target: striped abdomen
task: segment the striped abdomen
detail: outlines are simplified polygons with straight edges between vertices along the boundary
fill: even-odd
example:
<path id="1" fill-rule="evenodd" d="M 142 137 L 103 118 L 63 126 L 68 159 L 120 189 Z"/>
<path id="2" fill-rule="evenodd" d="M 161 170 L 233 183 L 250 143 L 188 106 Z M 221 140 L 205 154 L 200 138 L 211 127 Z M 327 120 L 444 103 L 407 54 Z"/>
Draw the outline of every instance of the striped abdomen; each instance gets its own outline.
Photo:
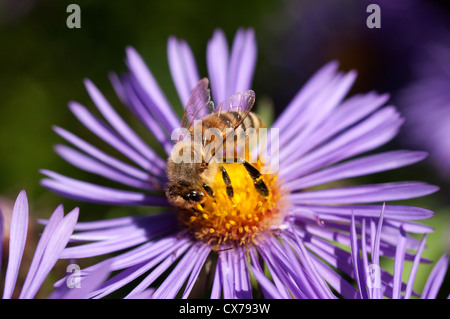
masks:
<path id="1" fill-rule="evenodd" d="M 242 128 L 245 132 L 249 128 L 259 129 L 265 127 L 263 120 L 255 113 L 251 112 L 242 120 L 246 113 L 237 111 L 232 111 L 228 112 L 213 113 L 203 118 L 201 123 L 202 127 L 202 132 L 208 129 L 212 128 L 216 128 L 221 131 L 225 132 L 227 128 Z M 237 127 L 236 124 L 241 122 L 241 124 Z"/>

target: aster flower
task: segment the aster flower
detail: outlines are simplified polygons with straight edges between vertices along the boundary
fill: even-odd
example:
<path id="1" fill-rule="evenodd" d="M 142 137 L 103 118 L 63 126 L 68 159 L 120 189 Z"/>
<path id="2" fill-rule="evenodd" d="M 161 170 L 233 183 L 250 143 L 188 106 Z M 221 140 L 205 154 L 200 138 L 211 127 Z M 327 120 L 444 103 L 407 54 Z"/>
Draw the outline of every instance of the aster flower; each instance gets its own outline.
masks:
<path id="1" fill-rule="evenodd" d="M 20 299 L 29 299 L 34 298 L 49 273 L 59 258 L 61 253 L 68 242 L 78 218 L 78 207 L 65 215 L 61 204 L 53 213 L 48 222 L 37 245 L 35 253 L 19 296 Z M 8 263 L 4 282 L 3 299 L 11 299 L 13 295 L 26 242 L 28 223 L 29 217 L 27 196 L 24 190 L 19 193 L 15 202 L 13 210 L 10 228 L 9 253 Z M 3 219 L 0 211 L 0 250 L 3 246 Z"/>
<path id="2" fill-rule="evenodd" d="M 378 218 L 382 202 L 414 198 L 435 192 L 437 187 L 418 182 L 400 182 L 355 186 L 317 187 L 344 179 L 377 173 L 413 164 L 425 158 L 426 153 L 402 150 L 359 156 L 386 143 L 396 135 L 403 121 L 394 106 L 385 105 L 389 97 L 372 92 L 344 99 L 356 77 L 356 72 L 341 73 L 336 62 L 328 63 L 314 75 L 299 92 L 271 127 L 279 130 L 279 151 L 271 155 L 279 159 L 279 170 L 261 177 L 269 189 L 269 195 L 265 200 L 256 192 L 252 181 L 240 164 L 228 169 L 234 188 L 233 202 L 226 195 L 226 189 L 219 177 L 214 183 L 215 201 L 206 202 L 196 213 L 188 215 L 170 206 L 164 193 L 167 181 L 166 160 L 172 149 L 171 133 L 180 126 L 180 121 L 145 63 L 134 49 L 128 47 L 126 63 L 130 71 L 123 75 L 112 75 L 111 80 L 120 99 L 164 148 L 166 155 L 159 155 L 123 120 L 91 81 L 84 81 L 88 92 L 104 119 L 100 119 L 79 103 L 71 102 L 69 107 L 79 121 L 104 142 L 124 155 L 129 161 L 119 160 L 62 128 L 56 126 L 55 131 L 77 149 L 59 144 L 55 149 L 58 154 L 76 167 L 124 185 L 118 188 L 108 187 L 70 178 L 49 170 L 41 170 L 47 177 L 40 183 L 54 192 L 78 200 L 116 205 L 159 206 L 166 208 L 162 213 L 136 217 L 132 216 L 107 220 L 78 223 L 71 239 L 76 245 L 65 249 L 60 258 L 86 258 L 114 253 L 114 256 L 83 270 L 83 274 L 92 273 L 107 262 L 116 273 L 90 295 L 99 299 L 133 282 L 133 287 L 126 297 L 135 297 L 159 281 L 152 298 L 189 297 L 203 269 L 212 277 L 211 298 L 249 298 L 258 296 L 260 290 L 265 298 L 355 298 L 359 293 L 350 282 L 357 277 L 352 266 L 352 254 L 342 246 L 351 247 L 351 220 L 368 220 L 367 235 L 373 237 L 379 235 L 380 255 L 394 258 L 397 242 L 396 231 L 401 227 L 411 233 L 429 233 L 432 228 L 413 222 L 432 216 L 432 212 L 426 209 L 401 205 L 385 205 L 383 230 L 377 233 L 374 218 Z M 216 105 L 235 93 L 249 89 L 256 60 L 256 46 L 253 30 L 239 30 L 234 39 L 230 54 L 224 34 L 216 30 L 207 47 L 207 63 L 213 101 Z M 185 106 L 192 90 L 200 79 L 192 53 L 185 41 L 171 37 L 168 43 L 169 66 L 181 103 Z M 421 243 L 410 235 L 405 237 L 405 245 L 413 250 Z M 271 164 L 261 161 L 254 165 L 259 169 Z M 413 260 L 415 255 L 407 252 L 404 259 Z M 392 276 L 386 273 L 386 282 L 392 282 Z"/>
<path id="3" fill-rule="evenodd" d="M 421 295 L 413 291 L 413 286 L 419 265 L 421 261 L 421 255 L 426 246 L 426 242 L 427 234 L 424 234 L 417 249 L 406 285 L 402 282 L 407 244 L 407 234 L 402 224 L 396 231 L 398 239 L 395 254 L 394 272 L 392 277 L 387 277 L 385 272 L 381 269 L 379 260 L 381 248 L 380 244 L 381 232 L 384 216 L 384 205 L 381 216 L 377 222 L 377 226 L 375 234 L 371 239 L 371 243 L 367 240 L 366 231 L 369 221 L 364 218 L 357 222 L 352 216 L 351 227 L 351 247 L 353 263 L 353 267 L 359 291 L 359 297 L 367 299 L 379 299 L 383 296 L 389 295 L 392 299 L 409 299 L 413 296 L 425 299 L 435 299 L 443 282 L 446 273 L 448 269 L 449 261 L 448 255 L 443 255 L 435 265 L 430 274 Z M 369 264 L 368 249 L 371 253 L 371 259 Z M 362 255 L 360 255 L 360 247 L 362 251 Z M 390 290 L 388 294 L 386 290 Z"/>
<path id="4" fill-rule="evenodd" d="M 37 246 L 24 283 L 20 290 L 19 299 L 30 299 L 35 298 L 44 281 L 59 259 L 61 253 L 66 246 L 72 234 L 79 215 L 79 209 L 75 208 L 65 216 L 63 206 L 59 205 L 48 220 L 44 221 L 46 225 Z M 2 213 L 0 210 L 0 257 L 3 245 L 3 234 L 4 226 L 9 226 L 9 253 L 8 262 L 4 284 L 3 299 L 9 299 L 13 298 L 13 294 L 17 288 L 16 284 L 23 255 L 27 239 L 27 232 L 29 217 L 28 201 L 26 193 L 23 189 L 19 194 L 15 202 L 12 214 L 10 225 L 3 225 Z M 53 299 L 84 299 L 102 283 L 109 276 L 110 272 L 109 264 L 105 263 L 94 272 L 83 278 L 80 276 L 74 276 L 71 288 L 68 281 L 66 285 L 60 285 L 58 289 L 54 290 L 49 297 Z"/>

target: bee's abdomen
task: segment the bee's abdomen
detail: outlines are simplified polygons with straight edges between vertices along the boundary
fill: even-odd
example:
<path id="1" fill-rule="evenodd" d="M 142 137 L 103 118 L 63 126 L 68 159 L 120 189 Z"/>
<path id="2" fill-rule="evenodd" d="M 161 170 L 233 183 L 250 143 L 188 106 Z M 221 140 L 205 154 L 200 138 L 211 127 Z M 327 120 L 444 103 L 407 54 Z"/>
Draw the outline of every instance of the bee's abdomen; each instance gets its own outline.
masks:
<path id="1" fill-rule="evenodd" d="M 223 113 L 218 113 L 218 117 L 225 127 L 234 127 L 234 123 L 242 122 L 239 127 L 245 131 L 249 128 L 253 128 L 258 129 L 262 127 L 265 127 L 264 123 L 260 117 L 256 113 L 251 112 L 245 117 L 243 121 L 242 121 L 242 117 L 246 115 L 242 112 L 234 111 Z"/>
<path id="2" fill-rule="evenodd" d="M 250 112 L 246 118 L 244 120 L 240 126 L 244 131 L 249 128 L 253 128 L 257 129 L 265 127 L 265 125 L 262 119 L 256 114 L 252 112 Z"/>
<path id="3" fill-rule="evenodd" d="M 225 132 L 227 128 L 234 128 L 238 122 L 242 122 L 238 127 L 245 131 L 250 128 L 258 129 L 266 126 L 263 121 L 256 113 L 250 112 L 242 121 L 242 118 L 246 115 L 242 112 L 236 111 L 227 112 L 213 113 L 202 119 L 201 126 L 201 130 L 204 135 L 205 130 L 212 128 L 216 128 L 223 132 Z"/>

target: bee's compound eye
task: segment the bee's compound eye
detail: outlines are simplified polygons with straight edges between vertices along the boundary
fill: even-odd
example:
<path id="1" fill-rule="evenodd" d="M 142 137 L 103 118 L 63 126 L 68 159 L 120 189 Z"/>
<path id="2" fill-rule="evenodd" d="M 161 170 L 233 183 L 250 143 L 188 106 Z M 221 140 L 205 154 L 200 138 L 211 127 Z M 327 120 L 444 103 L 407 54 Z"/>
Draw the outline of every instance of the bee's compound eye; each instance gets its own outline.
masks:
<path id="1" fill-rule="evenodd" d="M 192 201 L 197 202 L 203 199 L 204 195 L 202 192 L 196 191 L 192 191 L 190 192 L 184 196 L 182 197 L 186 200 L 188 200 Z"/>

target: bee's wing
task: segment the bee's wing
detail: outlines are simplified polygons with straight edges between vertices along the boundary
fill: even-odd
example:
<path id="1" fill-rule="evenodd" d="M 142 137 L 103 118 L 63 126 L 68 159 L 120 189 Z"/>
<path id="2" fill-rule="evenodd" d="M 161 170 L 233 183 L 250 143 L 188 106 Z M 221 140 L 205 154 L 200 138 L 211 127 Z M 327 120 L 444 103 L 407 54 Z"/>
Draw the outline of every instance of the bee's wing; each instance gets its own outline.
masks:
<path id="1" fill-rule="evenodd" d="M 255 100 L 255 95 L 254 91 L 250 90 L 239 92 L 231 96 L 221 103 L 215 108 L 214 112 L 227 116 L 230 122 L 227 121 L 227 126 L 231 128 L 236 129 L 244 120 L 250 112 L 254 104 Z M 233 116 L 231 112 L 239 112 L 239 116 Z"/>
<path id="2" fill-rule="evenodd" d="M 209 144 L 209 148 L 206 154 L 209 154 L 205 161 L 209 162 L 213 158 L 215 154 L 223 153 L 225 145 L 229 139 L 234 138 L 232 134 L 227 136 L 226 131 L 231 128 L 233 130 L 237 129 L 242 123 L 251 111 L 255 101 L 255 93 L 251 90 L 247 90 L 245 91 L 239 92 L 231 96 L 217 106 L 213 112 L 218 115 L 220 125 L 219 122 L 217 126 L 222 132 L 222 144 L 212 143 Z M 215 151 L 209 151 L 212 147 Z"/>
<path id="3" fill-rule="evenodd" d="M 214 105 L 210 97 L 210 91 L 208 88 L 209 80 L 206 78 L 201 79 L 192 91 L 188 102 L 185 108 L 184 114 L 181 123 L 182 128 L 190 129 L 193 125 L 195 121 L 200 119 L 213 112 L 214 110 Z"/>

